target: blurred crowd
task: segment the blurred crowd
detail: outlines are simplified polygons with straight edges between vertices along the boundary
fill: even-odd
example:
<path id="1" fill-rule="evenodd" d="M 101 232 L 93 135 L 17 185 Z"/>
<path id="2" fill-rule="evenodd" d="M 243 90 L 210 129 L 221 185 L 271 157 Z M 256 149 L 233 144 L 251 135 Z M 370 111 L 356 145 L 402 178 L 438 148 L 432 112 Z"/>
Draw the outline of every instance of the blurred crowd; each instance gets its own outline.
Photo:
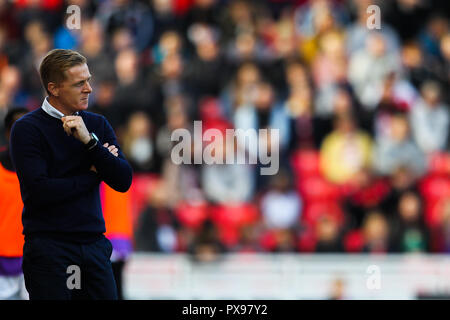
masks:
<path id="1" fill-rule="evenodd" d="M 445 1 L 405 0 L 380 1 L 358 0 L 96 0 L 27 0 L 6 1 L 0 0 L 0 119 L 10 107 L 23 106 L 31 110 L 40 107 L 44 94 L 37 69 L 44 55 L 53 48 L 75 49 L 86 57 L 93 79 L 88 111 L 104 114 L 115 130 L 123 150 L 134 169 L 135 177 L 132 188 L 134 244 L 137 251 L 190 252 L 199 260 L 213 260 L 220 252 L 450 252 L 450 202 L 449 105 L 450 53 L 449 4 Z M 277 175 L 261 176 L 259 165 L 175 164 L 171 161 L 171 133 L 178 128 L 192 129 L 194 120 L 201 120 L 204 128 L 280 129 L 280 141 L 266 141 L 278 145 L 280 152 L 280 169 Z M 71 17 L 65 9 L 73 3 L 81 9 L 81 28 L 70 30 L 65 25 Z M 380 6 L 381 29 L 369 30 L 367 20 L 374 14 L 366 9 L 371 3 Z"/>

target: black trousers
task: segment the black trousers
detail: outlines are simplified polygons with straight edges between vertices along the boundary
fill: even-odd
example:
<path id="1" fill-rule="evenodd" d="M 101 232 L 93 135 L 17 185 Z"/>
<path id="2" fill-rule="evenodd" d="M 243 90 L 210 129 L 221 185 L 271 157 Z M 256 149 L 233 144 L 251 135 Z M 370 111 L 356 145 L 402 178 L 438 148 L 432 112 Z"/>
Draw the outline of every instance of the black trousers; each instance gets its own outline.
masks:
<path id="1" fill-rule="evenodd" d="M 112 251 L 112 245 L 106 237 L 102 237 L 101 239 L 89 244 L 80 244 L 45 238 L 37 238 L 27 239 L 24 244 L 22 264 L 26 288 L 29 294 L 30 300 L 117 300 L 117 290 L 110 259 Z"/>
<path id="2" fill-rule="evenodd" d="M 112 267 L 115 280 L 117 286 L 117 290 L 118 300 L 122 300 L 124 299 L 123 290 L 123 272 L 125 264 L 125 260 L 120 260 L 118 261 L 112 262 Z"/>

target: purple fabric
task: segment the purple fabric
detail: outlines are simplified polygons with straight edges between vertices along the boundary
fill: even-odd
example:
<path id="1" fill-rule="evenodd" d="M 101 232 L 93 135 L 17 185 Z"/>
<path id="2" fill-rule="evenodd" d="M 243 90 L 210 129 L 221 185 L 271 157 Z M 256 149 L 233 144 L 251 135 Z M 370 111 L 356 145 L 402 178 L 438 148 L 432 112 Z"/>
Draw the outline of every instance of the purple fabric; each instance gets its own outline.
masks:
<path id="1" fill-rule="evenodd" d="M 115 260 L 124 260 L 129 256 L 132 251 L 132 246 L 130 240 L 125 238 L 114 237 L 110 237 L 109 241 L 110 240 L 113 247 L 113 255 Z"/>
<path id="2" fill-rule="evenodd" d="M 22 272 L 22 257 L 0 257 L 0 276 L 13 276 L 20 275 Z"/>

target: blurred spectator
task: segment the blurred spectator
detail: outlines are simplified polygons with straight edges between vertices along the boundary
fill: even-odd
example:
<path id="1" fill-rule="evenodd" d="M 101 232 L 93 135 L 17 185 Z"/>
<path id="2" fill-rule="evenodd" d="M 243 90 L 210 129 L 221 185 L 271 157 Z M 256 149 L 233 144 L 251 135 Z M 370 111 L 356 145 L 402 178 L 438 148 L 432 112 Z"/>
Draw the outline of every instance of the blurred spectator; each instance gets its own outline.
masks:
<path id="1" fill-rule="evenodd" d="M 383 82 L 387 75 L 393 72 L 395 73 L 400 71 L 400 62 L 397 52 L 388 52 L 386 49 L 386 41 L 381 33 L 373 32 L 367 38 L 365 48 L 357 51 L 351 55 L 350 60 L 348 74 L 349 80 L 355 90 L 357 96 L 365 108 L 372 109 L 378 104 L 381 98 L 382 88 Z"/>
<path id="2" fill-rule="evenodd" d="M 180 203 L 191 203 L 196 204 L 205 202 L 205 197 L 204 192 L 201 186 L 201 170 L 199 165 L 191 164 L 182 164 L 178 165 L 172 162 L 171 157 L 171 153 L 174 142 L 171 141 L 171 135 L 174 130 L 184 128 L 192 131 L 187 118 L 186 107 L 183 103 L 183 97 L 173 97 L 168 99 L 167 106 L 167 124 L 158 131 L 156 141 L 156 151 L 160 154 L 163 159 L 161 174 L 167 186 L 171 191 L 168 195 L 168 206 L 173 209 Z M 194 148 L 191 148 L 191 163 L 194 163 Z"/>
<path id="3" fill-rule="evenodd" d="M 189 121 L 188 104 L 184 95 L 176 95 L 167 98 L 165 102 L 163 116 L 159 117 L 160 123 L 160 127 L 154 127 L 157 131 L 156 136 L 157 150 L 161 157 L 166 159 L 170 157 L 170 153 L 172 149 L 173 143 L 171 136 L 174 130 L 183 128 L 192 131 L 192 125 Z M 152 116 L 152 123 L 159 119 Z"/>
<path id="4" fill-rule="evenodd" d="M 441 75 L 441 81 L 442 87 L 448 87 L 450 84 L 450 32 L 441 38 L 441 40 L 440 47 L 443 58 L 443 64 L 441 68 L 442 72 Z M 447 92 L 443 92 L 443 99 L 448 103 L 450 100 L 450 94 Z"/>
<path id="5" fill-rule="evenodd" d="M 274 21 L 270 15 L 259 17 L 258 29 L 263 40 L 273 54 L 275 61 L 283 63 L 285 59 L 296 58 L 298 51 L 297 49 L 298 39 L 295 32 L 295 27 L 293 21 L 293 11 L 288 7 L 283 10 L 278 21 Z M 278 79 L 274 82 L 283 81 L 282 79 Z"/>
<path id="6" fill-rule="evenodd" d="M 297 27 L 297 32 L 300 37 L 300 53 L 307 63 L 311 63 L 319 52 L 320 42 L 322 37 L 329 32 L 336 31 L 340 28 L 340 24 L 335 15 L 339 13 L 337 8 L 332 8 L 332 4 L 331 1 L 323 0 L 317 0 L 310 3 L 306 3 L 305 5 L 298 7 L 294 18 L 297 25 L 300 23 L 300 27 Z"/>
<path id="7" fill-rule="evenodd" d="M 196 24 L 205 24 L 215 26 L 219 24 L 219 15 L 220 1 L 216 0 L 192 0 L 192 5 L 184 17 L 184 26 L 183 30 L 187 30 L 191 27 Z"/>
<path id="8" fill-rule="evenodd" d="M 149 7 L 147 3 L 138 1 L 126 0 L 114 0 L 111 10 L 104 19 L 107 21 L 106 26 L 106 30 L 110 37 L 118 28 L 125 28 L 129 30 L 133 38 L 133 43 L 138 52 L 144 51 L 150 44 L 154 30 L 154 20 Z"/>
<path id="9" fill-rule="evenodd" d="M 66 15 L 64 23 L 56 30 L 54 37 L 54 48 L 67 49 L 76 50 L 79 44 L 80 40 L 80 29 L 67 29 L 66 25 L 70 19 L 72 19 L 71 15 Z"/>
<path id="10" fill-rule="evenodd" d="M 371 169 L 363 168 L 355 174 L 354 179 L 350 180 L 348 194 L 343 199 L 343 205 L 347 213 L 347 218 L 346 227 L 352 229 L 360 229 L 365 218 L 366 213 L 371 210 L 376 208 L 379 204 L 384 202 L 387 197 L 392 194 L 390 183 L 386 179 L 380 178 L 375 175 Z"/>
<path id="11" fill-rule="evenodd" d="M 261 197 L 261 211 L 264 223 L 268 229 L 293 229 L 297 228 L 300 221 L 300 217 L 302 206 L 302 202 L 297 193 L 292 188 L 292 182 L 287 171 L 282 170 L 277 175 L 273 176 L 271 188 Z"/>
<path id="12" fill-rule="evenodd" d="M 198 101 L 202 96 L 217 96 L 226 81 L 226 66 L 223 55 L 221 56 L 218 44 L 218 32 L 209 26 L 196 24 L 190 28 L 188 36 L 195 46 L 195 55 L 190 63 L 186 68 L 186 78 L 190 88 L 190 93 L 194 96 L 194 101 Z"/>
<path id="13" fill-rule="evenodd" d="M 289 119 L 286 112 L 276 100 L 276 94 L 271 84 L 263 81 L 257 84 L 251 100 L 246 104 L 238 106 L 234 116 L 234 124 L 236 129 L 241 129 L 246 130 L 251 129 L 256 130 L 267 128 L 279 129 L 280 143 L 279 141 L 281 152 L 288 146 L 289 140 Z M 238 143 L 240 146 L 244 146 L 245 141 L 242 141 L 238 136 Z M 250 145 L 258 145 L 258 141 L 249 141 Z"/>
<path id="14" fill-rule="evenodd" d="M 391 245 L 390 241 L 391 231 L 388 222 L 384 216 L 384 214 L 378 211 L 372 211 L 367 214 L 365 219 L 363 223 L 363 235 L 364 243 L 363 252 L 370 253 L 387 253 L 391 251 Z"/>
<path id="15" fill-rule="evenodd" d="M 125 27 L 120 27 L 115 29 L 112 33 L 110 42 L 112 51 L 116 55 L 121 51 L 128 49 L 135 49 L 134 47 L 132 35 L 130 30 Z"/>
<path id="16" fill-rule="evenodd" d="M 428 57 L 421 51 L 419 43 L 415 42 L 407 42 L 402 48 L 401 57 L 402 55 L 402 64 L 404 69 L 405 75 L 411 82 L 418 91 L 425 80 L 426 81 L 432 79 L 436 80 L 440 78 L 440 72 L 441 66 L 434 61 Z"/>
<path id="17" fill-rule="evenodd" d="M 254 89 L 256 85 L 261 79 L 261 74 L 259 69 L 254 63 L 244 63 L 239 67 L 235 73 L 234 79 L 224 88 L 221 94 L 221 104 L 224 113 L 228 120 L 232 120 L 235 112 L 238 106 L 249 104 L 254 95 Z"/>
<path id="18" fill-rule="evenodd" d="M 114 95 L 112 103 L 114 111 L 117 115 L 114 122 L 111 124 L 114 128 L 118 128 L 125 124 L 130 115 L 134 112 L 139 111 L 143 111 L 148 108 L 149 100 L 149 92 L 145 88 L 146 84 L 143 77 L 142 71 L 139 67 L 139 58 L 136 51 L 132 49 L 124 49 L 123 51 L 119 52 L 114 61 L 115 72 L 117 76 L 118 83 L 114 91 Z"/>
<path id="19" fill-rule="evenodd" d="M 424 155 L 410 137 L 408 120 L 407 116 L 401 113 L 397 113 L 392 116 L 389 126 L 389 135 L 385 137 L 381 137 L 377 139 L 375 148 L 374 161 L 375 168 L 381 175 L 391 175 L 399 166 L 407 166 L 411 169 L 415 176 L 420 176 L 425 172 L 426 166 L 426 160 Z"/>
<path id="20" fill-rule="evenodd" d="M 179 26 L 177 25 L 177 21 L 174 10 L 174 0 L 154 0 L 150 1 L 153 10 L 154 26 L 154 35 L 151 40 L 152 46 L 157 40 L 161 38 L 164 33 L 170 30 L 176 30 Z"/>
<path id="21" fill-rule="evenodd" d="M 317 240 L 315 248 L 315 253 L 338 253 L 344 251 L 342 243 L 342 231 L 339 224 L 334 217 L 330 215 L 324 214 L 318 220 L 316 224 L 316 234 Z"/>
<path id="22" fill-rule="evenodd" d="M 170 55 L 165 56 L 161 64 L 152 69 L 148 77 L 146 85 L 148 89 L 147 97 L 148 109 L 148 113 L 154 117 L 154 121 L 157 127 L 163 125 L 166 119 L 160 115 L 164 115 L 164 109 L 163 107 L 167 99 L 173 96 L 183 95 L 189 98 L 189 90 L 185 75 L 185 65 L 181 53 L 177 52 Z M 191 110 L 188 114 L 190 119 L 195 114 L 195 110 Z"/>
<path id="23" fill-rule="evenodd" d="M 319 42 L 319 51 L 312 63 L 312 72 L 315 82 L 316 87 L 320 89 L 337 83 L 346 81 L 346 76 L 347 63 L 344 40 L 343 34 L 335 31 L 330 31 L 322 36 Z"/>
<path id="24" fill-rule="evenodd" d="M 159 172 L 160 160 L 156 155 L 154 139 L 154 128 L 152 123 L 145 113 L 137 112 L 130 116 L 127 126 L 122 138 L 123 141 L 122 146 L 123 151 L 135 172 L 148 172 L 155 171 Z"/>
<path id="25" fill-rule="evenodd" d="M 367 28 L 367 23 L 369 16 L 373 14 L 372 12 L 367 12 L 367 7 L 373 4 L 373 0 L 352 0 L 351 3 L 354 8 L 354 13 L 356 16 L 356 21 L 348 26 L 346 31 L 347 35 L 346 40 L 348 53 L 352 55 L 366 46 L 367 40 L 374 31 Z M 381 20 L 382 28 L 375 31 L 381 33 L 386 41 L 386 50 L 390 53 L 396 52 L 400 46 L 400 41 L 397 31 L 390 26 L 388 21 Z M 383 6 L 384 2 L 380 2 L 376 3 L 382 7 L 381 11 L 384 12 Z M 384 13 L 380 16 L 383 20 Z"/>
<path id="26" fill-rule="evenodd" d="M 226 52 L 227 58 L 232 65 L 238 65 L 245 62 L 251 62 L 262 63 L 265 61 L 273 58 L 270 51 L 264 45 L 257 37 L 254 32 L 242 31 L 236 35 L 235 39 L 231 42 L 230 42 Z"/>
<path id="27" fill-rule="evenodd" d="M 151 194 L 149 194 L 147 206 L 140 215 L 134 234 L 135 244 L 135 251 L 142 251 L 165 252 L 173 252 L 177 250 L 178 246 L 178 237 L 176 229 L 178 225 L 174 215 L 173 211 L 167 208 L 167 197 L 169 191 L 163 181 L 160 181 L 157 186 Z"/>
<path id="28" fill-rule="evenodd" d="M 391 188 L 389 193 L 387 195 L 379 204 L 385 214 L 387 218 L 392 219 L 395 215 L 397 211 L 398 207 L 399 200 L 402 196 L 404 194 L 408 192 L 418 192 L 417 185 L 417 178 L 413 171 L 407 166 L 403 166 L 401 165 L 394 170 L 389 177 L 389 184 Z"/>
<path id="29" fill-rule="evenodd" d="M 292 90 L 283 105 L 284 112 L 287 114 L 289 122 L 289 130 L 286 134 L 287 143 L 289 150 L 298 149 L 302 149 L 315 148 L 320 145 L 321 137 L 328 132 L 323 133 L 323 121 L 315 115 L 312 103 L 313 94 L 309 86 L 299 86 Z"/>
<path id="30" fill-rule="evenodd" d="M 123 121 L 117 111 L 113 105 L 114 94 L 116 85 L 112 79 L 100 79 L 95 82 L 96 84 L 95 92 L 93 92 L 95 98 L 92 104 L 89 104 L 89 111 L 97 113 L 105 116 L 112 125 L 120 139 L 120 128 L 116 127 Z"/>
<path id="31" fill-rule="evenodd" d="M 392 116 L 399 113 L 406 113 L 410 111 L 417 98 L 415 89 L 407 81 L 399 79 L 395 73 L 391 73 L 383 81 L 381 98 L 375 110 L 368 113 L 372 118 L 372 131 L 376 139 L 384 138 L 391 139 L 391 128 Z"/>
<path id="32" fill-rule="evenodd" d="M 372 142 L 371 138 L 356 127 L 355 119 L 349 114 L 338 116 L 335 120 L 335 130 L 327 136 L 323 142 L 320 152 L 320 161 L 322 170 L 324 175 L 329 181 L 340 184 L 349 182 L 360 169 L 366 167 L 370 167 L 372 163 Z"/>
<path id="33" fill-rule="evenodd" d="M 224 8 L 220 17 L 220 28 L 223 33 L 223 43 L 228 43 L 236 37 L 239 32 L 249 32 L 255 29 L 256 16 L 258 12 L 254 7 L 252 2 L 247 1 L 243 0 L 229 1 L 229 5 Z"/>
<path id="34" fill-rule="evenodd" d="M 233 252 L 244 253 L 258 253 L 263 251 L 263 249 L 258 241 L 260 236 L 261 230 L 258 222 L 254 224 L 250 224 L 242 226 L 239 230 L 240 235 L 239 236 L 239 242 L 234 248 Z"/>
<path id="35" fill-rule="evenodd" d="M 50 32 L 54 32 L 56 28 L 61 21 L 60 18 L 62 10 L 63 4 L 63 0 L 57 0 L 53 1 L 16 1 L 14 4 L 16 10 L 16 14 L 19 22 L 22 26 L 28 23 L 32 20 L 37 20 L 45 22 L 45 28 L 49 30 Z"/>
<path id="36" fill-rule="evenodd" d="M 390 24 L 397 32 L 402 40 L 405 41 L 409 40 L 417 35 L 424 22 L 424 20 L 428 15 L 432 5 L 430 1 L 414 0 L 394 0 L 396 1 L 382 2 L 381 5 L 381 10 L 383 13 L 383 20 Z"/>
<path id="37" fill-rule="evenodd" d="M 203 225 L 201 229 L 198 234 L 194 237 L 193 242 L 188 252 L 191 253 L 193 260 L 197 262 L 204 263 L 217 261 L 220 257 L 226 250 L 226 249 L 220 241 L 217 235 L 218 233 L 216 228 L 211 221 L 207 220 Z"/>
<path id="38" fill-rule="evenodd" d="M 22 55 L 21 60 L 18 65 L 23 76 L 21 86 L 28 94 L 27 100 L 23 105 L 30 109 L 35 109 L 39 107 L 41 102 L 44 97 L 44 93 L 38 72 L 38 68 L 45 55 L 52 47 L 51 35 L 47 31 L 41 21 L 33 20 L 24 26 L 24 34 L 26 41 L 24 44 L 25 53 Z"/>
<path id="39" fill-rule="evenodd" d="M 115 76 L 114 69 L 110 67 L 114 64 L 111 54 L 107 52 L 108 48 L 105 44 L 105 34 L 103 28 L 98 20 L 92 19 L 93 20 L 84 21 L 81 31 L 81 37 L 79 47 L 80 52 L 89 60 L 89 67 L 91 74 L 96 75 L 93 77 L 94 95 L 95 93 L 98 81 L 96 80 L 114 79 Z"/>
<path id="40" fill-rule="evenodd" d="M 328 30 L 336 24 L 339 25 L 344 25 L 348 18 L 347 12 L 340 3 L 332 1 L 322 0 L 316 0 L 314 1 L 307 2 L 303 5 L 298 7 L 296 10 L 294 20 L 295 18 L 296 28 L 298 33 L 307 37 L 311 37 Z"/>
<path id="41" fill-rule="evenodd" d="M 182 54 L 183 50 L 183 42 L 180 34 L 174 30 L 170 30 L 163 33 L 159 39 L 158 43 L 154 46 L 152 56 L 153 59 L 156 64 L 161 64 L 164 59 L 168 56 L 170 56 L 178 54 Z"/>
<path id="42" fill-rule="evenodd" d="M 230 139 L 224 138 L 223 141 L 214 141 L 209 144 L 214 144 L 214 157 L 217 159 L 222 158 L 223 164 L 202 164 L 202 186 L 208 200 L 214 203 L 228 205 L 239 204 L 243 202 L 251 201 L 253 197 L 254 187 L 253 167 L 249 164 L 226 164 L 227 153 L 232 153 L 234 158 L 238 151 L 233 138 Z"/>
<path id="43" fill-rule="evenodd" d="M 411 192 L 407 192 L 400 197 L 398 204 L 398 212 L 392 224 L 392 240 L 393 250 L 397 252 L 429 252 L 429 234 L 423 218 L 422 203 L 418 194 Z"/>
<path id="44" fill-rule="evenodd" d="M 449 130 L 448 131 L 449 121 L 449 107 L 441 102 L 441 89 L 438 83 L 429 81 L 424 83 L 421 88 L 421 98 L 413 107 L 411 111 L 411 124 L 412 134 L 417 144 L 424 153 L 428 153 L 438 151 L 442 151 L 447 146 Z"/>
<path id="45" fill-rule="evenodd" d="M 299 88 L 311 87 L 310 82 L 308 70 L 306 66 L 300 60 L 294 59 L 290 59 L 286 61 L 285 74 L 285 81 L 287 86 L 287 90 L 291 91 L 295 90 Z"/>
<path id="46" fill-rule="evenodd" d="M 329 299 L 332 300 L 344 300 L 345 298 L 345 294 L 346 284 L 344 279 L 340 277 L 336 277 L 331 283 L 331 287 L 329 295 Z"/>
<path id="47" fill-rule="evenodd" d="M 450 252 L 450 199 L 445 199 L 441 207 L 440 218 L 439 223 L 431 229 L 432 245 L 433 252 L 441 252 L 446 253 Z"/>
<path id="48" fill-rule="evenodd" d="M 428 21 L 426 27 L 422 31 L 419 36 L 420 41 L 422 48 L 426 54 L 433 58 L 440 58 L 440 39 L 449 31 L 447 18 L 443 14 L 438 12 L 431 15 Z"/>

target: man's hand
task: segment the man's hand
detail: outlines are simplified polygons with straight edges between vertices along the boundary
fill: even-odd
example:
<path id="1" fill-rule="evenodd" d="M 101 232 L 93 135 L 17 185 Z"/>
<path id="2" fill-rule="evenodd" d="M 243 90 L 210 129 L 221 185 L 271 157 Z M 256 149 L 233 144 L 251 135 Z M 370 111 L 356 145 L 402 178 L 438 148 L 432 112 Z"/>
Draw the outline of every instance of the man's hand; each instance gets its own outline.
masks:
<path id="1" fill-rule="evenodd" d="M 107 144 L 106 142 L 103 146 L 109 150 L 111 154 L 112 154 L 117 157 L 118 155 L 118 148 L 113 145 L 109 146 L 108 142 Z M 96 174 L 97 172 L 97 171 L 94 165 L 92 165 L 90 169 L 90 170 L 95 172 Z"/>
<path id="2" fill-rule="evenodd" d="M 61 119 L 63 123 L 63 127 L 67 135 L 73 135 L 76 139 L 80 140 L 83 144 L 87 144 L 90 140 L 90 135 L 88 130 L 87 129 L 81 116 L 66 116 L 61 118 Z"/>
<path id="3" fill-rule="evenodd" d="M 117 157 L 118 155 L 118 148 L 113 145 L 108 146 L 110 145 L 107 143 L 106 143 L 102 146 L 107 147 L 111 154 L 112 154 Z"/>

